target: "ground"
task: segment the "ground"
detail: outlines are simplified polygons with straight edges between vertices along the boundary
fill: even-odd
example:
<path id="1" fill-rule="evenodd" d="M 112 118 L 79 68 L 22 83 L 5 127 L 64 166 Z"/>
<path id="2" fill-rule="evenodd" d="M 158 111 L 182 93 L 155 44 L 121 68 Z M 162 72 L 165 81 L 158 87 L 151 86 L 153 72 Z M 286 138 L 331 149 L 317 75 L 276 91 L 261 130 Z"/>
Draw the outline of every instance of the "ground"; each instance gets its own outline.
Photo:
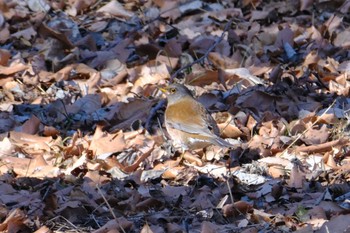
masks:
<path id="1" fill-rule="evenodd" d="M 30 0 L 26 1 L 6 0 L 0 3 L 0 232 L 250 232 L 350 232 L 350 209 L 349 202 L 350 184 L 349 120 L 350 28 L 350 1 L 261 1 L 257 0 L 229 1 L 164 1 Z M 193 151 L 187 151 L 174 147 L 164 127 L 165 97 L 158 88 L 174 82 L 185 84 L 213 116 L 221 131 L 221 137 L 234 144 L 234 148 L 220 148 L 213 146 Z"/>

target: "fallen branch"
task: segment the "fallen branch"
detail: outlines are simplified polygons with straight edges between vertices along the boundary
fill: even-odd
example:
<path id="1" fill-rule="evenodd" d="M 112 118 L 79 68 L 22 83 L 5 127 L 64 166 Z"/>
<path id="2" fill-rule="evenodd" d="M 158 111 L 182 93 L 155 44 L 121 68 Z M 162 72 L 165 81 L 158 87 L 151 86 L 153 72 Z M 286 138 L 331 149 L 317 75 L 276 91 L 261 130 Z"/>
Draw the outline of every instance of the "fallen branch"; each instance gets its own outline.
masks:
<path id="1" fill-rule="evenodd" d="M 346 144 L 350 141 L 344 138 L 342 138 L 337 140 L 328 142 L 322 144 L 307 146 L 300 146 L 295 149 L 297 153 L 298 152 L 315 153 L 317 153 L 329 151 L 333 148 L 331 147 L 347 145 Z"/>

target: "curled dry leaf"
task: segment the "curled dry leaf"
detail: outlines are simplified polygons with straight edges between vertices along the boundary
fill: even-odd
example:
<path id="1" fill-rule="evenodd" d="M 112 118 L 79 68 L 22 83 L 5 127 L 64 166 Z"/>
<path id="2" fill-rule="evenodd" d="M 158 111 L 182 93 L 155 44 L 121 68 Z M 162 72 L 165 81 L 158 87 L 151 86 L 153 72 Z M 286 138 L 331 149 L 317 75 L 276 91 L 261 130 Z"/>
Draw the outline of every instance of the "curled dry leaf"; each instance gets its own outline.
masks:
<path id="1" fill-rule="evenodd" d="M 203 166 L 203 163 L 200 158 L 199 158 L 195 155 L 191 153 L 188 151 L 187 151 L 183 154 L 183 158 L 187 160 L 188 162 L 197 166 Z"/>
<path id="2" fill-rule="evenodd" d="M 0 65 L 0 74 L 5 75 L 9 75 L 22 71 L 26 70 L 28 67 L 28 65 L 17 62 L 13 62 L 7 67 L 5 67 Z"/>
<path id="3" fill-rule="evenodd" d="M 59 130 L 51 126 L 44 126 L 43 133 L 43 135 L 47 137 L 51 137 L 58 136 L 60 132 L 59 131 Z"/>
<path id="4" fill-rule="evenodd" d="M 97 12 L 102 12 L 110 14 L 116 17 L 120 17 L 128 19 L 133 16 L 133 13 L 126 10 L 124 8 L 122 4 L 115 0 L 112 0 L 104 6 L 98 9 Z"/>
<path id="5" fill-rule="evenodd" d="M 332 150 L 333 147 L 337 147 L 342 146 L 348 143 L 350 139 L 346 138 L 340 138 L 342 139 L 326 142 L 322 144 L 307 146 L 300 146 L 295 149 L 297 153 L 298 152 L 306 152 L 311 153 L 323 152 Z"/>
<path id="6" fill-rule="evenodd" d="M 160 15 L 165 18 L 168 18 L 173 21 L 174 20 L 175 20 L 182 15 L 178 7 L 179 3 L 180 2 L 174 1 L 158 1 L 163 3 L 160 4 Z"/>
<path id="7" fill-rule="evenodd" d="M 226 217 L 237 217 L 242 214 L 244 215 L 253 211 L 253 206 L 250 204 L 246 202 L 242 201 L 238 201 L 233 204 L 228 204 L 223 206 L 222 211 L 223 215 Z"/>

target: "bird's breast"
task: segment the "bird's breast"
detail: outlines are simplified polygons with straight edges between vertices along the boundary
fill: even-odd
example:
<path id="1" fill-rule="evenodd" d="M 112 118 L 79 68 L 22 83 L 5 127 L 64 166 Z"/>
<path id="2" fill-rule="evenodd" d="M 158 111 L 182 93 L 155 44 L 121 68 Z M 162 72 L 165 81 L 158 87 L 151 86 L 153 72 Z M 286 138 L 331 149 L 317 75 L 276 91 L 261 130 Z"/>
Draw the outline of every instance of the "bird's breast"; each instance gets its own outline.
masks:
<path id="1" fill-rule="evenodd" d="M 192 100 L 184 100 L 178 101 L 178 102 L 167 106 L 167 108 L 165 112 L 165 115 L 166 119 L 175 122 L 179 123 L 183 122 L 184 124 L 199 125 L 202 123 L 201 114 L 201 110 L 199 105 L 196 101 L 191 99 Z"/>

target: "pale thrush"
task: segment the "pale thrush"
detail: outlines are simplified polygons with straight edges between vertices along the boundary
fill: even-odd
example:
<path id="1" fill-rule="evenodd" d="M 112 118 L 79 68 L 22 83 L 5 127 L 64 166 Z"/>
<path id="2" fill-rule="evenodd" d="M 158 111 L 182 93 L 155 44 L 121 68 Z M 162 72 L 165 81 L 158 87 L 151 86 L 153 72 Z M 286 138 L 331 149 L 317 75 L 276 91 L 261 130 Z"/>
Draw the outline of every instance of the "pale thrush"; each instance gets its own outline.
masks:
<path id="1" fill-rule="evenodd" d="M 219 136 L 220 131 L 215 121 L 204 106 L 194 98 L 188 88 L 180 84 L 170 84 L 169 86 L 162 88 L 158 88 L 167 95 L 168 104 L 165 113 L 165 125 L 168 133 L 175 145 L 179 145 L 184 149 L 197 149 L 206 147 L 210 145 L 216 145 L 222 147 L 232 147 L 232 145 Z"/>

